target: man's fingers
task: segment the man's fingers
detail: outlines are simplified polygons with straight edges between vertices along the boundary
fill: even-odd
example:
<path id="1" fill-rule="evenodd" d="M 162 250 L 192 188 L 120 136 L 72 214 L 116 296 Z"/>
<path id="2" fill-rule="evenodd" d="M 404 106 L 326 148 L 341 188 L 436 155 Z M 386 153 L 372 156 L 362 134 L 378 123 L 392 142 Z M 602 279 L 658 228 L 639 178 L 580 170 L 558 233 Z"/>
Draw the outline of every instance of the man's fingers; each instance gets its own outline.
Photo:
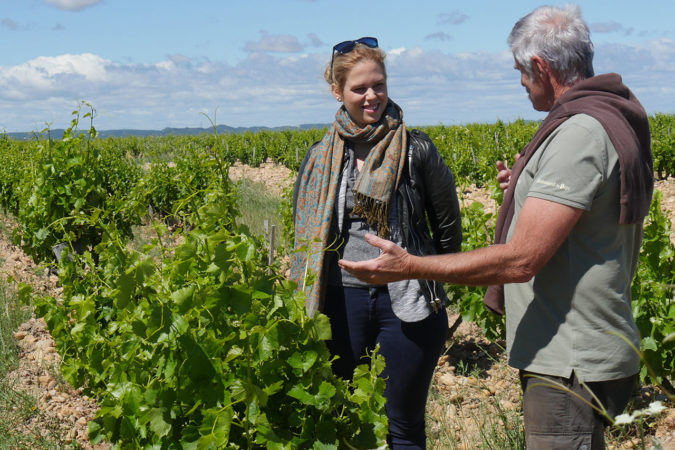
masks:
<path id="1" fill-rule="evenodd" d="M 357 268 L 359 263 L 357 262 L 352 261 L 343 259 L 338 260 L 338 265 L 342 268 L 351 272 Z"/>
<path id="2" fill-rule="evenodd" d="M 351 261 L 343 259 L 338 260 L 338 264 L 342 269 L 346 270 L 356 277 L 360 280 L 366 282 L 372 282 L 372 274 L 371 270 L 367 266 L 371 263 L 368 261 Z"/>
<path id="3" fill-rule="evenodd" d="M 373 234 L 366 234 L 365 238 L 366 242 L 373 246 L 378 248 L 384 253 L 391 253 L 396 251 L 396 244 L 388 240 L 379 237 Z"/>
<path id="4" fill-rule="evenodd" d="M 366 242 L 367 242 L 371 245 L 381 249 L 383 250 L 386 245 L 389 241 L 386 240 L 381 238 L 376 235 L 368 233 L 367 233 L 365 237 Z"/>
<path id="5" fill-rule="evenodd" d="M 365 261 L 355 262 L 341 259 L 337 262 L 341 268 L 348 271 L 361 280 L 373 284 L 382 284 L 403 279 L 406 275 L 410 256 L 404 249 L 392 242 L 371 234 L 366 234 L 365 238 L 368 243 L 381 250 L 381 254 L 376 258 Z"/>
<path id="6" fill-rule="evenodd" d="M 396 244 L 388 240 L 384 239 L 372 234 L 366 234 L 365 238 L 367 242 L 371 245 L 380 249 L 382 254 L 387 254 L 397 256 L 404 250 Z"/>

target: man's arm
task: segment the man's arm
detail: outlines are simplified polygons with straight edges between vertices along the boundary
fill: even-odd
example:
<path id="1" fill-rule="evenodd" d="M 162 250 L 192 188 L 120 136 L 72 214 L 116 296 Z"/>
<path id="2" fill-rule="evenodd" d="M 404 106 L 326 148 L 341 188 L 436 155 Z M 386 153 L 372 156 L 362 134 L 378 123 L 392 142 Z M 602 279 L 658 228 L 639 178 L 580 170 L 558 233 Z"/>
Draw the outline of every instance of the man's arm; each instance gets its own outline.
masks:
<path id="1" fill-rule="evenodd" d="M 583 210 L 542 199 L 528 197 L 519 214 L 511 240 L 507 243 L 478 249 L 469 252 L 421 257 L 411 255 L 401 248 L 390 242 L 371 235 L 365 237 L 369 243 L 381 249 L 382 253 L 378 258 L 360 262 L 340 260 L 339 265 L 367 283 L 379 284 L 404 279 L 431 279 L 455 284 L 478 285 L 499 284 L 528 281 L 546 264 L 562 244 L 582 214 Z"/>

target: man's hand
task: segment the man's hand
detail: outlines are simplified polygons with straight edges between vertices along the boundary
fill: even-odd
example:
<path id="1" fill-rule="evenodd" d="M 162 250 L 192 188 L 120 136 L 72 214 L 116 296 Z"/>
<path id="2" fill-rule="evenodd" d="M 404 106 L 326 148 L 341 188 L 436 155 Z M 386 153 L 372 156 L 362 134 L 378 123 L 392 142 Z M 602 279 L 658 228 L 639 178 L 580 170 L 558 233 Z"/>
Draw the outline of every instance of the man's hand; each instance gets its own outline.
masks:
<path id="1" fill-rule="evenodd" d="M 504 193 L 508 186 L 511 176 L 512 170 L 508 168 L 506 162 L 497 161 L 496 165 L 498 170 L 497 179 L 501 188 Z M 519 160 L 518 159 L 520 155 L 516 153 L 515 160 Z"/>
<path id="2" fill-rule="evenodd" d="M 348 271 L 362 281 L 372 284 L 383 284 L 410 278 L 411 268 L 411 261 L 413 257 L 402 248 L 392 242 L 383 239 L 371 234 L 367 234 L 365 238 L 369 244 L 379 248 L 382 254 L 377 258 L 365 261 L 355 262 L 342 259 L 338 261 L 339 266 Z"/>

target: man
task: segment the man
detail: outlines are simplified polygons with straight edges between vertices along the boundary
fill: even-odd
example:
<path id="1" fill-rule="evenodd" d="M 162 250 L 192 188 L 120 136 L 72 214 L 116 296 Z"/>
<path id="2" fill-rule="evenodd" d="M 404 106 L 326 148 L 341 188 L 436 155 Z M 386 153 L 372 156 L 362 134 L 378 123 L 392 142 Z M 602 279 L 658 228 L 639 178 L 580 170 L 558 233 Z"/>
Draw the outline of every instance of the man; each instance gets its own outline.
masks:
<path id="1" fill-rule="evenodd" d="M 411 255 L 392 243 L 370 235 L 366 240 L 383 251 L 377 259 L 360 262 L 340 261 L 340 265 L 365 281 L 380 283 L 406 278 L 433 279 L 459 284 L 490 285 L 484 302 L 493 310 L 502 313 L 505 300 L 508 364 L 520 370 L 527 445 L 529 449 L 604 449 L 603 431 L 606 420 L 624 409 L 635 383 L 640 359 L 628 342 L 639 347 L 638 331 L 631 313 L 630 284 L 636 268 L 642 233 L 642 221 L 647 214 L 653 189 L 653 174 L 648 121 L 645 111 L 616 73 L 594 76 L 592 64 L 593 49 L 588 30 L 577 6 L 539 8 L 516 23 L 508 39 L 523 84 L 535 109 L 550 112 L 531 141 L 518 156 L 512 171 L 498 161 L 500 183 L 505 193 L 497 224 L 495 245 L 464 253 L 421 257 Z"/>

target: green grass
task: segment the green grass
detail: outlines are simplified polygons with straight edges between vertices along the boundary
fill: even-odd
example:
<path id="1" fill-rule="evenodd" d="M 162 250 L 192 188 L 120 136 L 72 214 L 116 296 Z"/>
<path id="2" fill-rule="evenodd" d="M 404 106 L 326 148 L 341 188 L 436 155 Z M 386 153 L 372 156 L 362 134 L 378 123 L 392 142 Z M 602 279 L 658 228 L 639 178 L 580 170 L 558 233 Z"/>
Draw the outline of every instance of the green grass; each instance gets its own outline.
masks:
<path id="1" fill-rule="evenodd" d="M 247 225 L 250 231 L 256 235 L 266 236 L 264 224 L 267 219 L 269 226 L 276 225 L 276 229 L 275 233 L 277 246 L 281 239 L 281 218 L 279 214 L 279 207 L 282 199 L 269 193 L 264 184 L 252 181 L 245 178 L 236 183 L 237 188 L 238 206 L 241 214 L 238 223 Z"/>
<path id="2" fill-rule="evenodd" d="M 240 216 L 237 222 L 241 225 L 245 225 L 254 235 L 268 237 L 265 228 L 265 220 L 269 221 L 268 226 L 276 225 L 275 240 L 276 247 L 282 246 L 282 229 L 279 209 L 281 202 L 281 198 L 269 193 L 264 184 L 252 181 L 248 179 L 242 179 L 236 183 L 237 200 Z M 157 232 L 153 229 L 153 219 L 145 218 L 143 224 L 133 227 L 133 236 L 131 247 L 140 251 L 144 246 L 153 242 L 158 238 Z M 162 229 L 162 243 L 169 248 L 176 244 L 175 237 L 171 232 L 166 232 L 166 226 L 159 222 L 154 224 Z M 155 250 L 151 255 L 159 257 L 159 250 Z"/>
<path id="3" fill-rule="evenodd" d="M 15 367 L 18 360 L 16 340 L 14 334 L 20 324 L 30 317 L 30 312 L 26 307 L 22 307 L 15 292 L 11 291 L 4 282 L 0 282 L 0 379 L 4 379 L 8 371 Z"/>

